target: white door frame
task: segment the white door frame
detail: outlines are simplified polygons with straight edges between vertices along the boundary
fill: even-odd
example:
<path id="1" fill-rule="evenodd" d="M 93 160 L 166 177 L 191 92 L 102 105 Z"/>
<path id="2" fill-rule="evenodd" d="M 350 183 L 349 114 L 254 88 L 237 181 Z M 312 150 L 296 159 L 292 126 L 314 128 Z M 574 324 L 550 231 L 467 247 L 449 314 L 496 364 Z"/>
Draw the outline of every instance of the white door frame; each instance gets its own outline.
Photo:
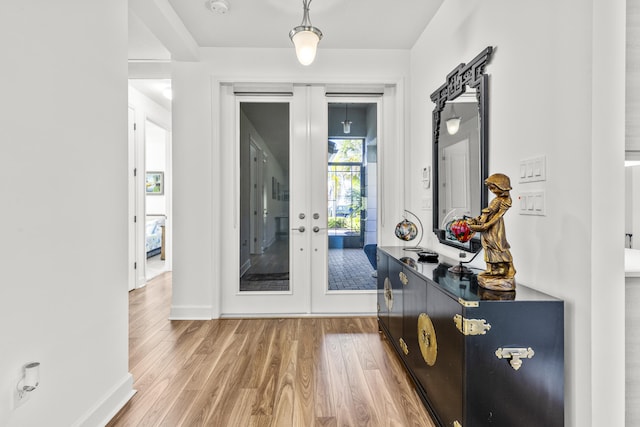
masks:
<path id="1" fill-rule="evenodd" d="M 137 287 L 136 278 L 138 258 L 137 253 L 138 247 L 137 230 L 139 223 L 133 220 L 136 215 L 136 208 L 137 194 L 136 187 L 138 178 L 135 173 L 136 149 L 136 120 L 135 122 L 136 112 L 134 106 L 129 105 L 128 110 L 128 183 L 128 234 L 129 238 L 128 253 L 128 290 L 131 291 Z"/>
<path id="2" fill-rule="evenodd" d="M 220 176 L 232 178 L 232 185 L 221 185 L 219 196 L 219 227 L 214 234 L 218 254 L 219 280 L 214 286 L 219 288 L 220 302 L 212 317 L 304 315 L 319 316 L 330 314 L 374 314 L 376 307 L 376 292 L 338 293 L 334 295 L 326 288 L 326 259 L 319 261 L 325 265 L 321 290 L 312 291 L 307 280 L 305 286 L 297 285 L 301 278 L 290 274 L 291 292 L 239 292 L 239 148 L 237 131 L 238 127 L 239 104 L 234 95 L 232 79 L 214 81 L 214 95 L 219 95 L 220 101 L 218 112 L 220 116 L 219 153 Z M 403 81 L 384 85 L 384 93 L 380 101 L 378 112 L 378 139 L 388 143 L 378 148 L 378 195 L 379 217 L 377 234 L 379 245 L 397 245 L 393 230 L 404 209 L 404 174 L 398 172 L 404 170 L 405 162 L 404 156 Z M 327 137 L 327 104 L 324 84 L 294 84 L 294 98 L 291 103 L 292 147 L 307 149 L 306 157 L 308 162 L 291 162 L 291 176 L 296 176 L 296 167 L 302 172 L 313 158 L 311 146 L 323 150 L 323 158 L 326 157 Z M 319 241 L 311 247 L 312 213 L 317 212 L 322 214 L 326 224 L 326 201 L 324 196 L 321 206 L 313 205 L 309 195 L 304 206 L 296 206 L 296 192 L 303 191 L 295 185 L 305 185 L 304 180 L 292 182 L 290 193 L 290 229 L 304 224 L 307 233 L 291 232 L 291 265 L 296 264 L 298 271 L 311 271 L 311 254 L 303 256 L 299 254 L 320 251 Z M 299 220 L 297 216 L 301 209 L 307 213 L 305 220 Z M 253 101 L 268 102 L 268 96 L 258 96 Z M 304 103 L 296 101 L 296 95 L 306 94 Z M 320 98 L 321 102 L 310 103 L 311 97 Z M 321 187 L 326 189 L 326 174 Z M 373 98 L 366 98 L 366 102 L 375 102 Z M 327 248 L 325 232 L 323 247 Z M 250 101 L 250 97 L 242 97 L 246 101 Z"/>

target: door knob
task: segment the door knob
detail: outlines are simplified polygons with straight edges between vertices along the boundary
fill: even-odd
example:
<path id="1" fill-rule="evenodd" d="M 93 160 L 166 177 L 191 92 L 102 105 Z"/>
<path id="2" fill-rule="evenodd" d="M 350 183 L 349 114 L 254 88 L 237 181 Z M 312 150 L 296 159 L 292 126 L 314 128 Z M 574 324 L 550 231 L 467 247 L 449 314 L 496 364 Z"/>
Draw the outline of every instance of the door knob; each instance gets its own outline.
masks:
<path id="1" fill-rule="evenodd" d="M 300 226 L 297 228 L 292 228 L 292 230 L 296 230 L 302 233 L 305 231 L 305 227 L 304 226 Z"/>
<path id="2" fill-rule="evenodd" d="M 317 233 L 318 232 L 321 230 L 323 230 L 326 228 L 321 228 L 318 226 L 314 226 L 313 229 L 313 231 Z"/>

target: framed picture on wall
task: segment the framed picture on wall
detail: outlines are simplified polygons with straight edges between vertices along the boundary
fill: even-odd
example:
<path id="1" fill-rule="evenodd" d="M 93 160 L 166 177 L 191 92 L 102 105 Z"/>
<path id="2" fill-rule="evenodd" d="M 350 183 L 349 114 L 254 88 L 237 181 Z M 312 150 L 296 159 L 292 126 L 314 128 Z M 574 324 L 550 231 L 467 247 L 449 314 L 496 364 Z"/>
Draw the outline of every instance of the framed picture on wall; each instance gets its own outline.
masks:
<path id="1" fill-rule="evenodd" d="M 276 199 L 277 195 L 276 192 L 276 181 L 275 177 L 272 176 L 272 199 Z"/>
<path id="2" fill-rule="evenodd" d="M 161 171 L 146 171 L 146 177 L 145 184 L 146 194 L 151 195 L 164 195 L 164 173 Z"/>

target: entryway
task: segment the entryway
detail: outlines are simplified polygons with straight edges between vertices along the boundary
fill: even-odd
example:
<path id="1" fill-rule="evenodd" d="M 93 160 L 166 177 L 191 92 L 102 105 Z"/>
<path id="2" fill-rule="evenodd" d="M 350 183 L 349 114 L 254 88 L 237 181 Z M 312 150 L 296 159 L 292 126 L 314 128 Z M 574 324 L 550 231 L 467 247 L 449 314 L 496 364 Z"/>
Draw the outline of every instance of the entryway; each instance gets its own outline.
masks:
<path id="1" fill-rule="evenodd" d="M 378 147 L 382 142 L 381 119 L 382 93 L 363 96 L 355 94 L 335 96 L 328 94 L 324 85 L 289 85 L 289 91 L 261 90 L 255 86 L 241 91 L 237 85 L 224 83 L 220 85 L 222 115 L 232 120 L 222 119 L 220 161 L 231 166 L 222 173 L 228 184 L 221 193 L 220 211 L 227 225 L 221 229 L 222 279 L 221 315 L 226 316 L 281 314 L 370 313 L 375 311 L 376 280 L 373 276 L 375 269 L 363 250 L 366 243 L 376 248 L 378 225 L 377 215 Z M 350 129 L 342 122 L 349 122 Z"/>

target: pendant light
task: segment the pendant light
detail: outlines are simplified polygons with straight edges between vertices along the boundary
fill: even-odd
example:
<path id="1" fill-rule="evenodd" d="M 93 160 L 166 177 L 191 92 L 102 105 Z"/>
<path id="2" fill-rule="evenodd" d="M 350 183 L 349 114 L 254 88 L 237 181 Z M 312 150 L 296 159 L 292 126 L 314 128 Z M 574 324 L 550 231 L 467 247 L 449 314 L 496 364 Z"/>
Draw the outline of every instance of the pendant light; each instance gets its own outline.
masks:
<path id="1" fill-rule="evenodd" d="M 459 130 L 461 119 L 456 113 L 455 110 L 454 104 L 450 104 L 452 105 L 451 113 L 451 117 L 450 118 L 446 120 L 447 132 L 451 135 L 452 135 L 456 134 Z"/>
<path id="2" fill-rule="evenodd" d="M 309 5 L 312 0 L 303 0 L 303 19 L 300 25 L 294 28 L 290 31 L 289 36 L 294 44 L 298 61 L 305 66 L 310 65 L 314 60 L 316 55 L 317 45 L 322 38 L 323 34 L 318 28 L 312 26 L 309 17 Z"/>
<path id="3" fill-rule="evenodd" d="M 350 127 L 352 122 L 349 120 L 348 119 L 348 104 L 345 104 L 345 120 L 341 122 L 343 126 L 343 133 L 348 134 L 350 133 Z"/>

